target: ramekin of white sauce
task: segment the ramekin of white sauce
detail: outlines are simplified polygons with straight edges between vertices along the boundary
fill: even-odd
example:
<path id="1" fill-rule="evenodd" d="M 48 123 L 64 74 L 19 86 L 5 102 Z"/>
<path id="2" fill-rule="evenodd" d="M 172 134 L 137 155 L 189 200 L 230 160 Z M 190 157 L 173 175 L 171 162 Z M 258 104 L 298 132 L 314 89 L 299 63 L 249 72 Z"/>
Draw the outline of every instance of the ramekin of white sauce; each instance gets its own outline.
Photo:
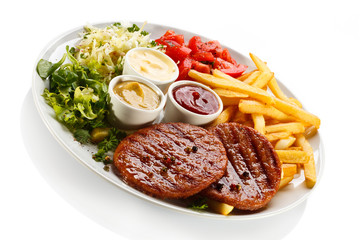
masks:
<path id="1" fill-rule="evenodd" d="M 166 93 L 168 86 L 178 78 L 179 72 L 177 65 L 172 59 L 162 52 L 158 50 L 147 48 L 139 47 L 141 48 L 135 48 L 127 52 L 125 59 L 123 71 L 123 75 L 135 75 L 140 76 L 148 80 L 157 86 L 165 93 Z"/>

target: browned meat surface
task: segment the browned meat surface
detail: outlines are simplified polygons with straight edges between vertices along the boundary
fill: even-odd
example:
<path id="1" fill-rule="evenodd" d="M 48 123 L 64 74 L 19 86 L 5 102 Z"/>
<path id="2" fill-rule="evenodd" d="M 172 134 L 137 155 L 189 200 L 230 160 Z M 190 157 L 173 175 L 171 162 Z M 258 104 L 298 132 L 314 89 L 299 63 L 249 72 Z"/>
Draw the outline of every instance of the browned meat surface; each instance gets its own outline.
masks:
<path id="1" fill-rule="evenodd" d="M 227 170 L 225 174 L 218 182 L 213 184 L 201 193 L 208 197 L 228 204 L 242 210 L 255 210 L 263 207 L 268 203 L 278 190 L 281 177 L 281 167 L 279 159 L 270 142 L 262 135 L 252 128 L 236 123 L 225 123 L 209 129 L 209 131 L 219 138 L 225 147 L 229 161 L 227 166 Z"/>
<path id="2" fill-rule="evenodd" d="M 124 139 L 117 148 L 114 154 L 114 164 L 118 169 L 124 181 L 130 185 L 150 195 L 162 198 L 186 198 L 199 192 L 218 180 L 222 177 L 226 169 L 227 159 L 225 150 L 221 142 L 213 135 L 203 128 L 183 123 L 167 123 L 165 124 L 159 124 L 140 130 Z"/>

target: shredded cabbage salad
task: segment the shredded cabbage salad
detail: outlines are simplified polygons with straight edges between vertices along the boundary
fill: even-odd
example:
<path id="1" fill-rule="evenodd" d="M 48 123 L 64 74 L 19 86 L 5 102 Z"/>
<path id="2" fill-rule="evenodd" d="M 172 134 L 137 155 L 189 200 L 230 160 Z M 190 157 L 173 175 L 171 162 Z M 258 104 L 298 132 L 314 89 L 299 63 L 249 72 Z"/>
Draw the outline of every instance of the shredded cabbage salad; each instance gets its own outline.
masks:
<path id="1" fill-rule="evenodd" d="M 98 28 L 91 25 L 84 26 L 85 31 L 81 35 L 81 40 L 76 47 L 77 48 L 74 56 L 80 65 L 88 67 L 95 70 L 102 75 L 104 81 L 108 83 L 112 78 L 122 73 L 125 54 L 133 48 L 140 47 L 159 48 L 154 41 L 150 40 L 150 34 L 143 30 L 145 22 L 141 28 L 134 24 L 124 23 L 115 23 L 104 28 Z"/>

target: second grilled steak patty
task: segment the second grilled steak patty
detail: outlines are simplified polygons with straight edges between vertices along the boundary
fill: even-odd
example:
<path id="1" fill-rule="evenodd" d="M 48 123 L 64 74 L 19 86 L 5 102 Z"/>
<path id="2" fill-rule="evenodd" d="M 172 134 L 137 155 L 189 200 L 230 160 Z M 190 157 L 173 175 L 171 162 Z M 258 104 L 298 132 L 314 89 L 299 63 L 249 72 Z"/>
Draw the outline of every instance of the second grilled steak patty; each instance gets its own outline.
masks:
<path id="1" fill-rule="evenodd" d="M 114 154 L 114 163 L 126 183 L 150 195 L 162 198 L 186 198 L 199 192 L 218 180 L 222 177 L 226 169 L 227 161 L 226 152 L 220 140 L 203 128 L 183 123 L 162 123 L 146 128 L 140 130 L 124 139 L 117 148 Z"/>
<path id="2" fill-rule="evenodd" d="M 227 166 L 227 170 L 225 174 L 218 182 L 213 184 L 202 192 L 205 196 L 228 204 L 242 210 L 256 210 L 265 206 L 275 194 L 279 187 L 281 176 L 281 165 L 277 155 L 269 141 L 261 134 L 252 128 L 236 123 L 225 123 L 209 129 L 209 131 L 219 138 L 225 147 L 229 161 Z"/>

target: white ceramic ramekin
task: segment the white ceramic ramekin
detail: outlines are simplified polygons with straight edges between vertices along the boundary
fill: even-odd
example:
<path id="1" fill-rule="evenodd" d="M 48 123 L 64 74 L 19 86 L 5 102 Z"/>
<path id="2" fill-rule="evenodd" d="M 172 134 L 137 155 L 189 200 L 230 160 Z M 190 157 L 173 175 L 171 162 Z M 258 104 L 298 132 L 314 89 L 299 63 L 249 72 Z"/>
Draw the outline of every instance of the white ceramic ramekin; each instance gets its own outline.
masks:
<path id="1" fill-rule="evenodd" d="M 134 129 L 143 127 L 151 124 L 154 120 L 158 118 L 165 105 L 166 99 L 162 91 L 156 86 L 150 82 L 146 79 L 138 76 L 128 75 L 122 75 L 114 78 L 110 81 L 108 90 L 110 97 L 110 107 L 108 119 L 111 124 L 121 129 Z M 119 96 L 115 94 L 113 90 L 117 83 L 124 82 L 127 81 L 133 81 L 145 84 L 153 90 L 159 95 L 160 99 L 159 105 L 156 109 L 152 110 L 147 110 L 136 108 L 120 100 Z"/>
<path id="2" fill-rule="evenodd" d="M 166 106 L 165 106 L 163 122 L 183 122 L 195 125 L 199 125 L 199 126 L 208 124 L 214 120 L 219 116 L 223 109 L 223 104 L 219 96 L 210 88 L 200 83 L 192 81 L 181 80 L 173 83 L 169 86 L 168 91 L 166 95 Z M 215 95 L 216 99 L 217 99 L 219 104 L 219 108 L 216 113 L 211 114 L 207 115 L 198 114 L 190 111 L 186 109 L 176 102 L 173 95 L 173 90 L 177 87 L 183 86 L 188 85 L 199 86 Z"/>
<path id="3" fill-rule="evenodd" d="M 127 52 L 125 56 L 123 71 L 124 76 L 125 75 L 134 75 L 142 77 L 146 79 L 154 84 L 158 87 L 165 93 L 166 93 L 168 86 L 172 83 L 178 78 L 179 74 L 179 70 L 176 63 L 169 57 L 164 53 L 158 50 L 149 48 L 140 47 L 138 48 L 134 48 Z M 162 80 L 151 79 L 144 76 L 133 68 L 130 63 L 129 58 L 135 51 L 150 51 L 168 60 L 174 67 L 175 71 L 174 73 L 169 80 L 164 81 Z"/>

